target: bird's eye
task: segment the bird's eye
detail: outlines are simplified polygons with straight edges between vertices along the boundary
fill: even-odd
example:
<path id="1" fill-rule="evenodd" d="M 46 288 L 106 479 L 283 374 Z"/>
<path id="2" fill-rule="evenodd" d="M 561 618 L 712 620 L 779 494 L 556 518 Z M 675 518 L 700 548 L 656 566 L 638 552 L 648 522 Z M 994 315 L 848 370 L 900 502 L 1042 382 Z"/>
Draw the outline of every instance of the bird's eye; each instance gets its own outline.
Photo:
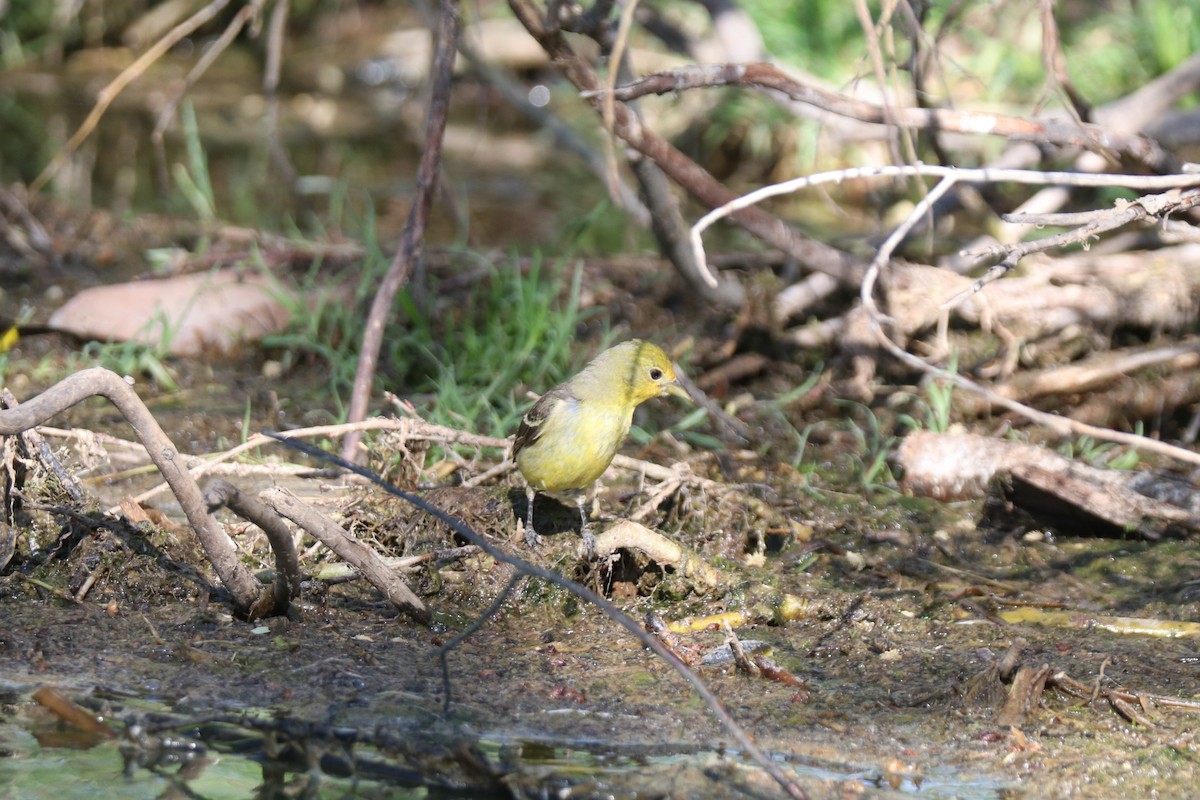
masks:
<path id="1" fill-rule="evenodd" d="M 663 375 L 663 370 L 656 368 L 652 368 L 649 372 L 650 377 L 654 381 L 658 381 L 662 379 Z"/>

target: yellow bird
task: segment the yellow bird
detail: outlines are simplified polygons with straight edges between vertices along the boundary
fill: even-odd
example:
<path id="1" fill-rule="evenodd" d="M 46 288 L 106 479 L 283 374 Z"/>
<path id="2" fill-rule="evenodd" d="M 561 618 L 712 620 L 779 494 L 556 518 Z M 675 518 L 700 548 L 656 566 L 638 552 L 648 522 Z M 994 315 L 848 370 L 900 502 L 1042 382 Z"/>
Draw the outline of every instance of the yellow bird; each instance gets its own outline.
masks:
<path id="1" fill-rule="evenodd" d="M 513 457 L 526 482 L 527 507 L 525 537 L 528 544 L 534 547 L 540 539 L 532 527 L 533 503 L 536 491 L 555 493 L 587 489 L 604 473 L 629 431 L 635 407 L 646 401 L 669 393 L 691 400 L 679 383 L 671 360 L 659 346 L 642 340 L 629 340 L 599 354 L 578 374 L 543 395 L 523 418 L 514 442 Z M 581 527 L 587 553 L 593 550 L 580 497 Z"/>

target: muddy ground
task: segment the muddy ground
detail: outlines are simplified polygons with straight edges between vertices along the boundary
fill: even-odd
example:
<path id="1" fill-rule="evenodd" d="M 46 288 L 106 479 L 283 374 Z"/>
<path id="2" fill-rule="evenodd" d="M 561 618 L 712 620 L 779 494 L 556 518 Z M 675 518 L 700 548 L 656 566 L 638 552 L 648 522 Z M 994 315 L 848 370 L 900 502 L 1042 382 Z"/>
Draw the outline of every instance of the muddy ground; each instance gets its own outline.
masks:
<path id="1" fill-rule="evenodd" d="M 697 473 L 742 489 L 792 522 L 774 531 L 735 498 L 684 488 L 645 522 L 688 544 L 722 572 L 720 585 L 707 593 L 689 592 L 644 562 L 592 568 L 578 557 L 572 509 L 537 506 L 550 534 L 543 549 L 530 554 L 516 536 L 524 502 L 512 475 L 478 489 L 432 495 L 500 544 L 602 590 L 636 619 L 651 610 L 669 621 L 730 611 L 747 611 L 735 633 L 742 639 L 765 642 L 782 680 L 742 675 L 730 664 L 698 668 L 705 681 L 762 748 L 793 772 L 809 796 L 1048 797 L 1188 797 L 1199 776 L 1196 709 L 1174 709 L 1161 698 L 1200 699 L 1199 640 L 1114 632 L 1096 624 L 1117 616 L 1186 621 L 1200 617 L 1196 543 L 1115 539 L 1011 524 L 978 501 L 943 504 L 848 486 L 848 438 L 832 434 L 808 447 L 820 470 L 801 473 L 769 457 L 730 462 L 699 451 L 687 456 Z M 366 584 L 310 581 L 287 617 L 239 621 L 185 526 L 138 526 L 46 497 L 22 519 L 49 559 L 30 556 L 26 541 L 0 580 L 3 719 L 18 728 L 60 730 L 29 699 L 35 689 L 50 685 L 111 721 L 131 762 L 174 774 L 177 755 L 158 735 L 203 743 L 207 757 L 178 771 L 185 786 L 222 752 L 264 760 L 263 793 L 294 797 L 298 777 L 356 774 L 365 796 L 390 796 L 423 785 L 439 797 L 493 794 L 641 797 L 780 796 L 780 789 L 747 758 L 685 683 L 602 613 L 538 579 L 527 579 L 496 616 L 448 655 L 451 702 L 446 712 L 438 649 L 495 598 L 511 571 L 481 555 L 418 569 L 408 579 L 436 614 L 432 628 L 412 624 Z M 345 516 L 360 536 L 392 554 L 407 555 L 459 545 L 446 531 L 375 490 L 325 477 L 288 484 Z M 652 488 L 623 472 L 608 479 L 599 529 L 630 513 Z M 207 382 L 207 409 L 235 406 L 255 380 Z M 255 566 L 269 566 L 264 542 L 250 530 L 231 528 Z M 681 648 L 703 652 L 720 647 L 726 634 L 711 628 L 682 638 Z M 1018 666 L 1048 667 L 1045 690 L 1014 688 Z M 203 449 L 219 436 L 199 408 L 189 418 Z M 98 406 L 60 423 L 92 427 L 112 412 Z M 313 573 L 329 558 L 305 539 L 304 571 Z M 768 619 L 785 595 L 799 601 L 790 620 Z M 671 464 L 671 451 L 660 445 L 633 454 Z M 1123 710 L 1108 691 L 1121 687 L 1138 696 Z M 81 603 L 64 599 L 95 577 Z M 1071 695 L 1062 674 L 1080 683 L 1086 696 Z M 137 489 L 123 482 L 106 490 L 119 496 Z M 1024 609 L 1035 621 L 1005 621 Z"/>

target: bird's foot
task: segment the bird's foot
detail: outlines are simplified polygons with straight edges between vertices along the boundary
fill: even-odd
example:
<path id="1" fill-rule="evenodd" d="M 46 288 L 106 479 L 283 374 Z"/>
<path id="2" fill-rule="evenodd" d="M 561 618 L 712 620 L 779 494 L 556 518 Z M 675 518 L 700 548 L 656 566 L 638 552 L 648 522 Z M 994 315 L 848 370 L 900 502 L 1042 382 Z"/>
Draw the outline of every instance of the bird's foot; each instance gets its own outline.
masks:
<path id="1" fill-rule="evenodd" d="M 582 526 L 581 533 L 582 537 L 583 555 L 586 561 L 590 561 L 594 560 L 596 555 L 596 543 L 594 534 L 592 532 L 591 525 L 586 524 Z"/>
<path id="2" fill-rule="evenodd" d="M 524 528 L 524 539 L 526 546 L 532 549 L 537 549 L 541 546 L 542 538 L 534 529 L 531 525 Z"/>

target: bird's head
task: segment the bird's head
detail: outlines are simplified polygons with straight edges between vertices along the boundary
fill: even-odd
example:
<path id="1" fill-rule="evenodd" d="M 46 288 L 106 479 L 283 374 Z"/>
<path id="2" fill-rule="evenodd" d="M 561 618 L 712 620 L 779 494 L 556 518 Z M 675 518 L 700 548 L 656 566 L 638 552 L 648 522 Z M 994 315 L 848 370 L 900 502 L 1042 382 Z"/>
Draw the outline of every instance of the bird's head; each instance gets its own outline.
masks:
<path id="1" fill-rule="evenodd" d="M 676 395 L 690 402 L 691 398 L 680 384 L 673 364 L 667 354 L 657 345 L 641 340 L 633 340 L 614 347 L 625 349 L 625 357 L 629 364 L 626 372 L 630 393 L 634 403 L 638 404 L 650 399 L 668 394 Z"/>

